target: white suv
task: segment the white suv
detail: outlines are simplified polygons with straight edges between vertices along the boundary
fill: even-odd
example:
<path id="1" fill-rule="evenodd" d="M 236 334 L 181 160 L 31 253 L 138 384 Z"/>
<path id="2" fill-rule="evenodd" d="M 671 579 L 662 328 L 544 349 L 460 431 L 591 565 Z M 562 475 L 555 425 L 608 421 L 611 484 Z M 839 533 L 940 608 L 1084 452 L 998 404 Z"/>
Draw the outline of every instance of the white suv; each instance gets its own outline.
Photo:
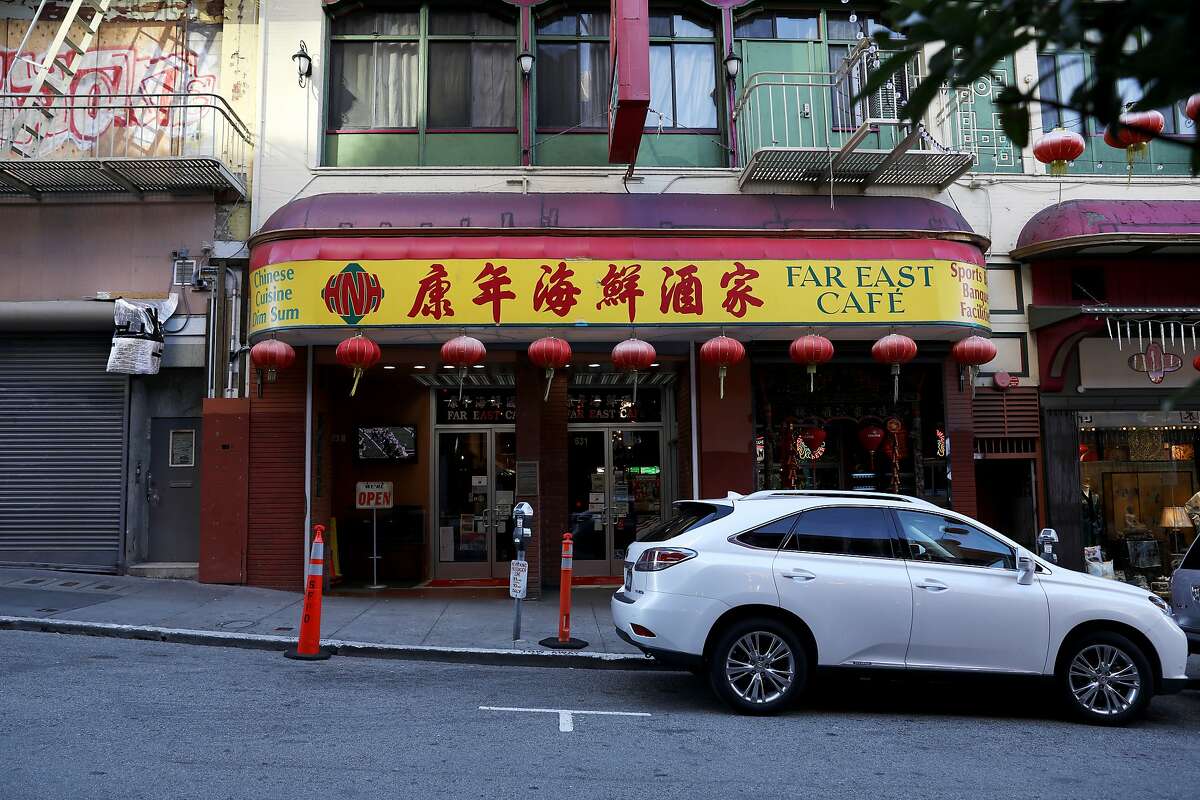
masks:
<path id="1" fill-rule="evenodd" d="M 624 585 L 611 600 L 612 613 L 619 636 L 660 660 L 705 671 L 715 692 L 736 710 L 748 713 L 778 712 L 799 694 L 816 668 L 835 667 L 983 672 L 1052 677 L 1068 706 L 1086 721 L 1120 725 L 1142 712 L 1153 694 L 1180 690 L 1186 682 L 1187 641 L 1165 602 L 1144 590 L 1055 566 L 974 520 L 913 498 L 886 494 L 804 491 L 765 491 L 726 499 L 680 502 L 675 517 L 642 535 L 628 550 Z"/>

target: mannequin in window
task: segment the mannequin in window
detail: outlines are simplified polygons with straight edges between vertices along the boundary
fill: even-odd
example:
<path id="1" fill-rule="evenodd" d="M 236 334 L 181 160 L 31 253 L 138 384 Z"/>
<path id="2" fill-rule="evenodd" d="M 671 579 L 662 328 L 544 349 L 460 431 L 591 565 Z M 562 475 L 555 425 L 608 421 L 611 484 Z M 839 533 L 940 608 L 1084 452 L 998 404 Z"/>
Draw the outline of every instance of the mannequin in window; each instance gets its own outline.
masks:
<path id="1" fill-rule="evenodd" d="M 1134 508 L 1131 505 L 1126 507 L 1126 511 L 1124 517 L 1124 526 L 1123 535 L 1128 536 L 1132 534 L 1141 535 L 1148 535 L 1150 532 L 1149 528 L 1143 523 L 1134 512 Z"/>

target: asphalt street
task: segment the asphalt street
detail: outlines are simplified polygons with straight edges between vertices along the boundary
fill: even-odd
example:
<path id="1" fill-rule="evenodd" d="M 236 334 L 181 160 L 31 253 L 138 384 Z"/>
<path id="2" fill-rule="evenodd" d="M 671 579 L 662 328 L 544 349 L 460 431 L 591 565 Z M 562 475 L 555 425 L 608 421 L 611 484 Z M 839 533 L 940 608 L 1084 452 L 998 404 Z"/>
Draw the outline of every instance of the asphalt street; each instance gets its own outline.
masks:
<path id="1" fill-rule="evenodd" d="M 1057 719 L 1042 694 L 1024 684 L 963 685 L 921 682 L 843 681 L 821 685 L 802 708 L 781 717 L 760 719 L 731 715 L 690 674 L 449 665 L 341 657 L 317 663 L 287 661 L 279 653 L 63 635 L 0 631 L 0 795 L 7 800 L 98 798 L 525 798 L 966 798 L 1194 798 L 1200 790 L 1200 691 L 1156 699 L 1146 720 L 1126 729 L 1091 728 Z"/>

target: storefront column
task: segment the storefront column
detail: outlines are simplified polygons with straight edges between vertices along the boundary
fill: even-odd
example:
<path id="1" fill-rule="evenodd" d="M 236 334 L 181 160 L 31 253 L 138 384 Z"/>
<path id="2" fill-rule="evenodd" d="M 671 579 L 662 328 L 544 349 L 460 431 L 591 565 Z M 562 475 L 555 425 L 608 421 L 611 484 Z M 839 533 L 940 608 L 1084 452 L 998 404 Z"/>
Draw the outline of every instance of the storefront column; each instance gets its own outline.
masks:
<path id="1" fill-rule="evenodd" d="M 696 384 L 698 414 L 700 494 L 704 498 L 724 497 L 727 492 L 749 493 L 754 491 L 754 434 L 750 362 L 746 359 L 728 368 L 724 385 L 724 398 L 720 397 L 717 369 L 699 366 Z"/>
<path id="2" fill-rule="evenodd" d="M 567 530 L 567 370 L 556 370 L 549 397 L 544 399 L 545 387 L 545 371 L 530 363 L 526 357 L 521 356 L 515 369 L 517 404 L 516 433 L 517 461 L 538 463 L 539 496 L 516 495 L 516 502 L 529 501 L 534 511 L 533 536 L 526 551 L 530 567 L 529 592 L 531 597 L 539 596 L 544 576 L 548 584 L 557 585 L 562 533 Z"/>
<path id="3" fill-rule="evenodd" d="M 198 580 L 205 583 L 240 584 L 246 582 L 245 559 L 247 541 L 247 484 L 249 460 L 250 399 L 207 398 L 202 402 L 201 489 Z"/>
<path id="4" fill-rule="evenodd" d="M 1083 569 L 1081 503 L 1082 494 L 1079 467 L 1080 438 L 1076 411 L 1061 409 L 1044 409 L 1042 424 L 1042 439 L 1045 464 L 1046 502 L 1049 525 L 1055 529 L 1059 537 L 1058 554 L 1060 563 L 1068 569 Z"/>
<path id="5" fill-rule="evenodd" d="M 973 518 L 978 515 L 977 488 L 975 478 L 974 449 L 974 420 L 972 394 L 969 386 L 960 386 L 960 366 L 953 358 L 946 358 L 943 364 L 946 422 L 946 432 L 949 442 L 949 460 L 951 473 L 950 492 L 952 509 Z"/>
<path id="6" fill-rule="evenodd" d="M 294 366 L 279 372 L 276 382 L 264 383 L 262 399 L 252 390 L 249 427 L 249 483 L 246 561 L 246 581 L 249 585 L 298 591 L 303 585 L 303 552 L 305 517 L 305 427 L 307 349 L 298 346 Z"/>

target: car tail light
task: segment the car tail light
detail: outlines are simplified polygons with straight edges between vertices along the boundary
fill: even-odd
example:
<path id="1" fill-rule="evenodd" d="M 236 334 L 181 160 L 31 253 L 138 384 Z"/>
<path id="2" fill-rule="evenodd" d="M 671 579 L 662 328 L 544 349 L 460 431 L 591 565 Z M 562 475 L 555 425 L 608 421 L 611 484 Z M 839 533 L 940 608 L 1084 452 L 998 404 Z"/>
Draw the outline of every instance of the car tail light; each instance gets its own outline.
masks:
<path id="1" fill-rule="evenodd" d="M 633 633 L 644 638 L 656 638 L 656 634 L 647 628 L 636 623 L 631 623 L 631 629 Z"/>
<path id="2" fill-rule="evenodd" d="M 634 567 L 635 571 L 659 571 L 693 558 L 697 555 L 696 551 L 684 548 L 675 548 L 658 547 L 648 549 L 642 552 Z"/>

